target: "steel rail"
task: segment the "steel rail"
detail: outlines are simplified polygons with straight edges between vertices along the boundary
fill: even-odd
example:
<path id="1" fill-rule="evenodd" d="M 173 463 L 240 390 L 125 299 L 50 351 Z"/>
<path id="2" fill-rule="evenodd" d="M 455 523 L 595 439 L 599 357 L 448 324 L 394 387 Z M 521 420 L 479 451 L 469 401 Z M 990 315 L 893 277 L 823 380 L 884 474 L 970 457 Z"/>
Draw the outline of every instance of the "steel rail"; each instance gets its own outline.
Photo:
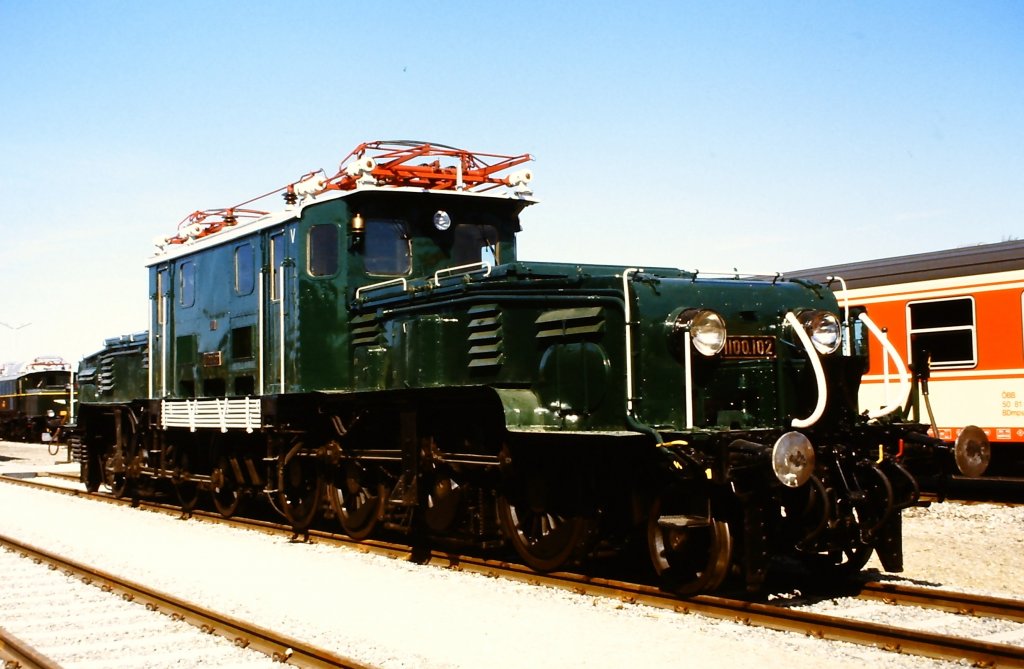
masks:
<path id="1" fill-rule="evenodd" d="M 61 669 L 60 665 L 44 655 L 0 625 L 0 659 L 4 659 L 2 666 L 6 668 L 19 669 Z"/>
<path id="2" fill-rule="evenodd" d="M 326 542 L 353 547 L 360 551 L 413 560 L 425 564 L 569 590 L 578 594 L 615 599 L 628 603 L 645 605 L 686 614 L 695 613 L 715 618 L 782 631 L 799 633 L 817 638 L 855 643 L 898 653 L 948 660 L 965 660 L 984 667 L 1024 667 L 1024 646 L 985 642 L 965 637 L 956 637 L 843 618 L 774 605 L 710 595 L 681 599 L 654 586 L 564 572 L 541 574 L 519 564 L 438 550 L 426 550 L 374 540 L 355 541 L 336 533 L 314 530 L 309 535 Z M 945 591 L 928 592 L 926 588 L 869 583 L 861 585 L 855 595 L 903 604 L 926 606 L 943 610 L 1015 620 L 1024 602 Z M 274 533 L 291 533 L 290 529 L 270 522 L 235 518 L 225 520 L 216 514 L 195 511 L 192 515 L 198 520 L 242 526 Z M 181 510 L 169 505 L 144 502 L 146 508 L 179 514 Z M 97 494 L 102 500 L 123 503 L 131 501 Z M 54 492 L 67 492 L 76 496 L 86 496 L 80 491 L 54 488 Z M 47 487 L 19 479 L 10 482 Z"/>
<path id="3" fill-rule="evenodd" d="M 209 609 L 127 580 L 110 573 L 0 534 L 0 545 L 6 546 L 33 559 L 41 560 L 98 587 L 120 593 L 126 600 L 139 602 L 152 609 L 186 621 L 204 631 L 217 634 L 232 641 L 235 645 L 260 651 L 278 661 L 304 667 L 325 668 L 370 669 L 370 666 L 311 645 L 302 641 Z"/>
<path id="4" fill-rule="evenodd" d="M 912 605 L 952 612 L 963 615 L 998 618 L 1024 624 L 1024 600 L 956 592 L 908 585 L 872 581 L 863 583 L 857 593 L 858 598 L 877 600 L 898 605 Z"/>
<path id="5" fill-rule="evenodd" d="M 780 606 L 710 595 L 700 595 L 684 600 L 662 591 L 657 587 L 563 573 L 543 575 L 530 572 L 519 566 L 502 565 L 498 575 L 550 586 L 556 585 L 587 595 L 607 597 L 684 613 L 693 613 L 781 631 L 796 632 L 817 638 L 856 643 L 898 653 L 947 660 L 968 660 L 976 666 L 995 667 L 1024 667 L 1024 646 L 979 641 L 965 637 L 956 637 L 793 609 Z M 970 594 L 957 599 L 956 594 L 942 591 L 940 595 L 948 595 L 965 603 L 975 601 Z M 467 569 L 469 560 L 462 560 L 458 566 Z M 439 555 L 434 560 L 440 562 L 445 558 Z M 1007 615 L 992 615 L 1003 619 Z"/>

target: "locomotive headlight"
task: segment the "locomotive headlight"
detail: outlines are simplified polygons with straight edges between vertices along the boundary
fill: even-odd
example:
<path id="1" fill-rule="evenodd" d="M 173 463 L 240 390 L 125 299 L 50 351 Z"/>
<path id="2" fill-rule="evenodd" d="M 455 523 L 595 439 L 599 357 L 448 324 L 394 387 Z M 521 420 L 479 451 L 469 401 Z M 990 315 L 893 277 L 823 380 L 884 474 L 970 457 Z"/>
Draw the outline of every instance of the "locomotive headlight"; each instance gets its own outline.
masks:
<path id="1" fill-rule="evenodd" d="M 677 342 L 682 333 L 689 331 L 692 345 L 701 354 L 709 357 L 718 354 L 725 345 L 727 333 L 724 318 L 716 312 L 708 309 L 687 309 L 678 315 L 672 323 L 670 337 Z"/>
<path id="2" fill-rule="evenodd" d="M 806 331 L 819 354 L 826 355 L 833 353 L 839 348 L 842 338 L 842 328 L 837 316 L 828 311 L 808 310 L 800 313 L 798 318 Z"/>
<path id="3" fill-rule="evenodd" d="M 809 480 L 815 468 L 815 454 L 812 444 L 806 436 L 796 431 L 791 431 L 782 435 L 773 446 L 771 455 L 773 472 L 779 481 L 785 486 L 795 488 L 801 486 Z"/>
<path id="4" fill-rule="evenodd" d="M 438 231 L 446 231 L 451 227 L 452 221 L 450 215 L 446 212 L 442 210 L 438 210 L 433 216 L 433 224 Z"/>

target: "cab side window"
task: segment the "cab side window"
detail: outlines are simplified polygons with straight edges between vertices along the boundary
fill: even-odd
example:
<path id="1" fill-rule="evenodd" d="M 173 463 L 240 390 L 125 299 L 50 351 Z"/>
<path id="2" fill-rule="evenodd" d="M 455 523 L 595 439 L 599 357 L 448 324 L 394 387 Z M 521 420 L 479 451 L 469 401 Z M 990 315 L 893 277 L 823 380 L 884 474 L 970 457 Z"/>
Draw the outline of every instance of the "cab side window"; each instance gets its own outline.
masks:
<path id="1" fill-rule="evenodd" d="M 195 264 L 191 261 L 185 261 L 179 266 L 180 288 L 180 303 L 182 307 L 189 307 L 193 306 L 195 302 L 196 276 L 196 269 Z"/>
<path id="2" fill-rule="evenodd" d="M 339 251 L 339 236 L 337 226 L 332 224 L 318 224 L 310 227 L 307 242 L 307 270 L 309 275 L 317 277 L 334 275 L 338 271 Z"/>
<path id="3" fill-rule="evenodd" d="M 285 237 L 283 231 L 270 236 L 270 246 L 269 291 L 271 301 L 279 301 L 280 284 L 283 276 L 283 265 L 285 257 Z"/>
<path id="4" fill-rule="evenodd" d="M 234 256 L 234 271 L 235 277 L 234 285 L 236 294 L 240 296 L 252 294 L 255 284 L 254 257 L 254 250 L 251 244 L 247 243 L 235 247 Z"/>
<path id="5" fill-rule="evenodd" d="M 167 299 L 165 294 L 168 286 L 168 269 L 161 269 L 157 272 L 156 281 L 156 293 L 155 297 L 156 301 L 157 320 L 157 324 L 162 325 L 165 321 L 165 299 Z"/>

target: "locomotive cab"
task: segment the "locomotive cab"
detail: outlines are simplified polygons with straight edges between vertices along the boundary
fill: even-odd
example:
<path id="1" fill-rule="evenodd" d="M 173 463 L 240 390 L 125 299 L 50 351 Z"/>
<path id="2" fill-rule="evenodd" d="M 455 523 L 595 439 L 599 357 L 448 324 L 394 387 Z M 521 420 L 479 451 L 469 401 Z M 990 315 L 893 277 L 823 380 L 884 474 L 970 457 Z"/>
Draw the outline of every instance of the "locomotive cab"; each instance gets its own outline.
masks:
<path id="1" fill-rule="evenodd" d="M 428 290 L 470 274 L 487 274 L 496 264 L 516 261 L 515 233 L 519 231 L 519 213 L 531 199 L 428 194 L 410 189 L 358 191 L 339 198 L 328 195 L 278 221 L 259 219 L 260 229 L 244 235 L 245 226 L 218 235 L 216 239 L 167 247 L 169 252 L 156 257 L 150 267 L 151 330 L 154 355 L 151 390 L 155 396 L 174 398 L 260 395 L 316 389 L 341 389 L 359 385 L 345 356 L 353 333 L 346 308 L 356 298 L 410 288 Z"/>

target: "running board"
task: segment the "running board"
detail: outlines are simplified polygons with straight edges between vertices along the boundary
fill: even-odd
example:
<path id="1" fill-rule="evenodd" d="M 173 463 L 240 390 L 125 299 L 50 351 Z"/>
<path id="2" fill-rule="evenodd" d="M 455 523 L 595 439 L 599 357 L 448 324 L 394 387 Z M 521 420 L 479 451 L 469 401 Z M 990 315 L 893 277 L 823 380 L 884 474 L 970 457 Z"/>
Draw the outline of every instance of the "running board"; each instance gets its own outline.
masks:
<path id="1" fill-rule="evenodd" d="M 657 521 L 658 526 L 662 529 L 679 530 L 691 528 L 710 527 L 711 521 L 708 517 L 701 515 L 668 515 L 666 516 L 660 516 Z"/>

